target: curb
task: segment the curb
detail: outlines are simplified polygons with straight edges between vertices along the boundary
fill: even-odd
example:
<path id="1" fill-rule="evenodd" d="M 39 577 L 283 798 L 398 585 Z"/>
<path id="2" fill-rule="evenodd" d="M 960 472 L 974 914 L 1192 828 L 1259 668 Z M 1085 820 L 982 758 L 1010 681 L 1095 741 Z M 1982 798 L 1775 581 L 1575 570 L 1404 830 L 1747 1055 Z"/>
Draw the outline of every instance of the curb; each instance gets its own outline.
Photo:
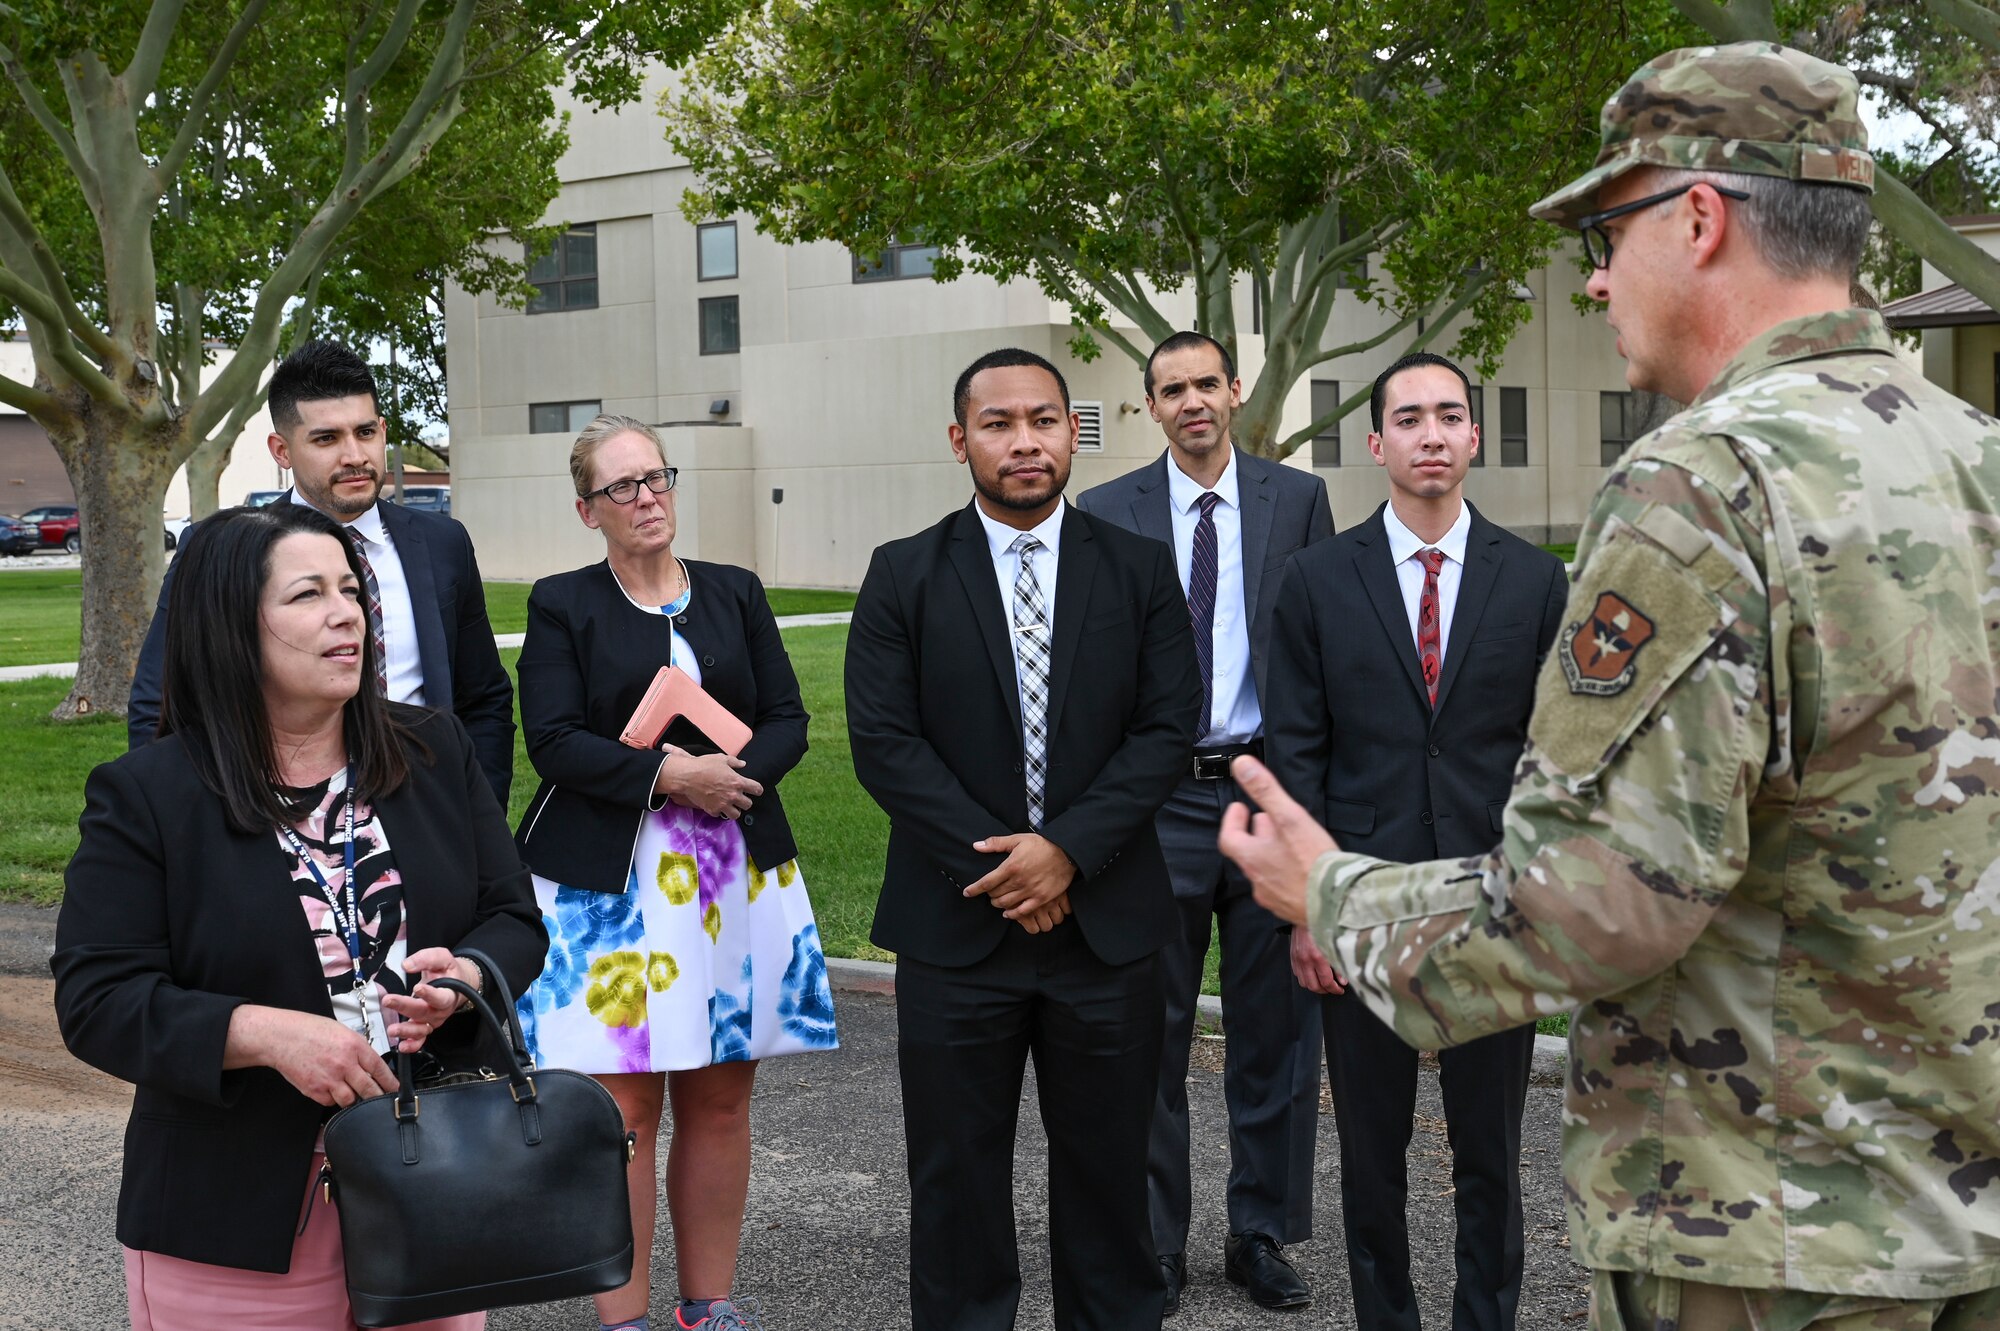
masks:
<path id="1" fill-rule="evenodd" d="M 895 993 L 895 967 L 893 963 L 829 957 L 826 961 L 832 986 L 838 990 L 891 995 Z M 1565 1076 L 1567 1042 L 1560 1037 L 1536 1034 L 1531 1069 L 1531 1080 L 1537 1083 L 1561 1083 Z M 1197 1001 L 1200 1016 L 1219 1025 L 1223 1019 L 1221 998 L 1211 995 L 1201 995 Z"/>

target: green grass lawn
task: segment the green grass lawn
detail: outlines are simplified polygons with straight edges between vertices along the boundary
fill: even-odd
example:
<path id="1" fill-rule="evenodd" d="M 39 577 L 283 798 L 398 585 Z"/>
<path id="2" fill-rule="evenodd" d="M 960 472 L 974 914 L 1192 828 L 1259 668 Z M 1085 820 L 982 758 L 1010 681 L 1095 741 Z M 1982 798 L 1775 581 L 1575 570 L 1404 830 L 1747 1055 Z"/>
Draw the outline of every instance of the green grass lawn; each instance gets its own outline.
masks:
<path id="1" fill-rule="evenodd" d="M 80 648 L 80 571 L 73 569 L 28 570 L 0 572 L 0 667 L 77 660 Z M 777 616 L 850 611 L 856 595 L 850 591 L 804 588 L 768 588 L 767 598 Z M 485 587 L 489 617 L 496 635 L 525 631 L 528 582 L 486 582 Z"/>

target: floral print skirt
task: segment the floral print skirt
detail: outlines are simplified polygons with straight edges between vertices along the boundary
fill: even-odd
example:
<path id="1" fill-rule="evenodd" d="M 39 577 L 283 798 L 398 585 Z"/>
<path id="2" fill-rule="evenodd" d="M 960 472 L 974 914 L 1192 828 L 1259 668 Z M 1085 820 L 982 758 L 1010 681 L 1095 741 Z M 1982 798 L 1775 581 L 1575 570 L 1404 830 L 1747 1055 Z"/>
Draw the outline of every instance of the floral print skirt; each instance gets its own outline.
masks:
<path id="1" fill-rule="evenodd" d="M 827 969 L 805 885 L 795 860 L 765 870 L 750 860 L 737 823 L 671 804 L 645 815 L 624 894 L 580 890 L 537 876 L 533 883 L 550 942 L 544 971 L 516 1005 L 535 1064 L 596 1074 L 670 1071 L 835 1048 L 837 1041 Z"/>

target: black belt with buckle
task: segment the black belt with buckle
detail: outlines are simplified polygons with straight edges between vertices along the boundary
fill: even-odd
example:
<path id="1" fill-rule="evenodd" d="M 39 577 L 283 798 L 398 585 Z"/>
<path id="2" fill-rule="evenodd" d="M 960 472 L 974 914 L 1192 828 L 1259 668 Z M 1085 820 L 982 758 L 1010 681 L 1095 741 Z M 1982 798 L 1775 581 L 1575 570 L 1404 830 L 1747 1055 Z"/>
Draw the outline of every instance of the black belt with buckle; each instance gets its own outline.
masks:
<path id="1" fill-rule="evenodd" d="M 1225 778 L 1230 775 L 1229 766 L 1232 759 L 1245 753 L 1262 760 L 1263 746 L 1260 739 L 1246 744 L 1232 745 L 1193 754 L 1191 768 L 1193 779 L 1201 781 L 1211 781 Z"/>

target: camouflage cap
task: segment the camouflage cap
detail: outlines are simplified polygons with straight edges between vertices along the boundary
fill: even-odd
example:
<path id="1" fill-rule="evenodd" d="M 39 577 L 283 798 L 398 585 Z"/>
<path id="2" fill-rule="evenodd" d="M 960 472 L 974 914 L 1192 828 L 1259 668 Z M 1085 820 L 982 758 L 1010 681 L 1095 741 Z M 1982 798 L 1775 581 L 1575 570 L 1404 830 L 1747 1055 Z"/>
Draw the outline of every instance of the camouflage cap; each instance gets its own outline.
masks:
<path id="1" fill-rule="evenodd" d="M 1531 207 L 1531 216 L 1571 227 L 1596 208 L 1596 194 L 1605 183 L 1638 166 L 1724 171 L 1843 185 L 1873 192 L 1875 167 L 1859 112 L 1857 81 L 1848 70 L 1768 41 L 1672 50 L 1640 68 L 1602 108 L 1601 149 L 1593 169 Z"/>

